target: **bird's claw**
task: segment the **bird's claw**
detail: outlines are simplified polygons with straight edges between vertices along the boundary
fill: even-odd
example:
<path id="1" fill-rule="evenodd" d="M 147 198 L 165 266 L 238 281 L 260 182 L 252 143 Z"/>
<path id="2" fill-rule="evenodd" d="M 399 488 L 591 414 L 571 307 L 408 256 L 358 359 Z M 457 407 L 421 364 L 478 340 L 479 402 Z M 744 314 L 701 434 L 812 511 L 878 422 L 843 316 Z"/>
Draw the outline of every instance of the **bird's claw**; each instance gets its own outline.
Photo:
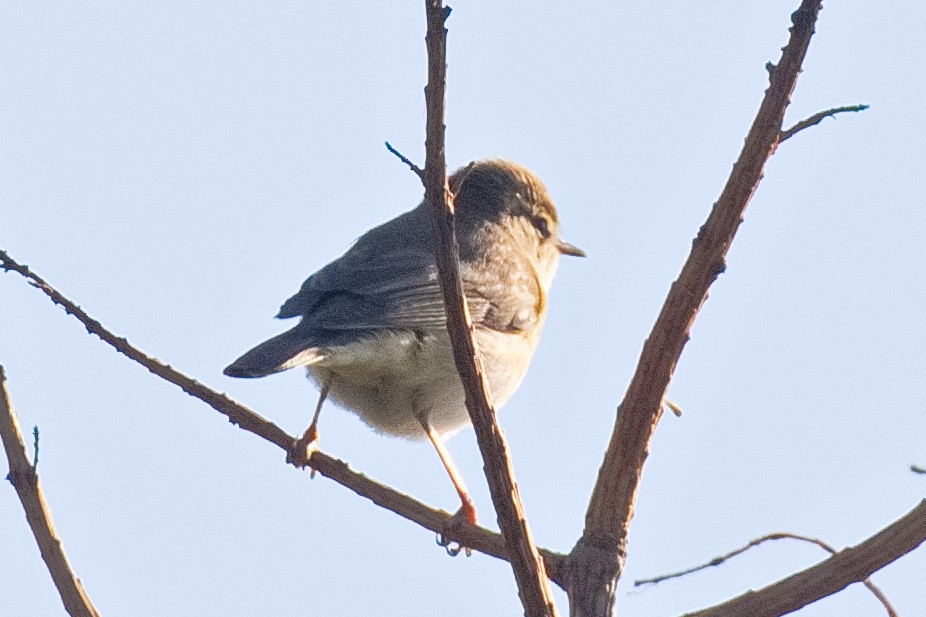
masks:
<path id="1" fill-rule="evenodd" d="M 476 525 L 476 517 L 475 510 L 471 502 L 464 501 L 458 511 L 446 521 L 440 533 L 437 534 L 436 543 L 445 549 L 448 555 L 454 557 L 464 551 L 467 557 L 472 556 L 472 549 L 463 545 L 458 541 L 450 539 L 453 536 L 458 536 L 461 529 L 465 524 Z"/>
<path id="2" fill-rule="evenodd" d="M 468 557 L 472 555 L 472 549 L 464 546 L 455 541 L 444 538 L 443 533 L 438 533 L 436 539 L 437 545 L 443 547 L 449 556 L 455 557 L 461 553 L 459 552 L 465 552 L 466 556 Z"/>
<path id="3" fill-rule="evenodd" d="M 292 446 L 287 454 L 287 462 L 297 467 L 303 468 L 310 465 L 310 460 L 315 452 L 319 450 L 318 444 L 319 440 L 318 433 L 314 425 L 311 425 L 299 439 L 293 442 Z M 311 479 L 315 477 L 316 471 L 313 467 L 310 474 Z"/>

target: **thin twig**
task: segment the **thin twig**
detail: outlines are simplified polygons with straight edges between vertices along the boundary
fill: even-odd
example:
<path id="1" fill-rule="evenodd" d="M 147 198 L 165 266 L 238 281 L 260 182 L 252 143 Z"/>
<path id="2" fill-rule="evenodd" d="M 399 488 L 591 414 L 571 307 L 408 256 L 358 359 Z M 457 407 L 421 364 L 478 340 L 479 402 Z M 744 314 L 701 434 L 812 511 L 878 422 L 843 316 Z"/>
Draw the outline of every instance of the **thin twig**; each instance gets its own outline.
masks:
<path id="1" fill-rule="evenodd" d="M 395 155 L 401 161 L 409 167 L 423 182 L 424 180 L 424 171 L 413 162 L 392 146 L 387 140 L 385 144 L 388 151 Z"/>
<path id="2" fill-rule="evenodd" d="M 711 567 L 719 566 L 728 560 L 768 541 L 787 539 L 791 539 L 813 544 L 823 549 L 832 555 L 836 555 L 838 551 L 826 542 L 816 538 L 785 532 L 774 532 L 754 539 L 745 545 L 718 557 L 713 558 L 709 562 L 677 572 L 650 578 L 636 580 L 633 586 L 653 585 L 664 581 L 682 577 Z M 889 617 L 898 617 L 897 613 L 881 590 L 872 582 L 866 578 L 862 582 L 882 604 L 885 608 Z"/>
<path id="3" fill-rule="evenodd" d="M 4 370 L 0 365 L 0 434 L 9 464 L 8 479 L 14 487 L 23 507 L 26 517 L 42 556 L 67 611 L 73 617 L 99 617 L 79 580 L 73 572 L 64 553 L 62 543 L 54 528 L 50 511 L 44 497 L 34 465 L 30 465 L 16 413 L 13 408 L 7 388 Z"/>
<path id="4" fill-rule="evenodd" d="M 834 116 L 839 113 L 864 111 L 871 106 L 861 104 L 859 105 L 845 106 L 834 108 L 824 111 L 819 112 L 797 123 L 791 127 L 782 131 L 779 139 L 779 143 L 783 142 L 802 130 L 818 124 L 825 118 Z"/>
<path id="5" fill-rule="evenodd" d="M 627 534 L 643 466 L 655 427 L 660 417 L 668 386 L 689 334 L 691 326 L 707 296 L 709 287 L 725 268 L 725 258 L 746 208 L 760 181 L 766 163 L 780 141 L 782 120 L 813 33 L 821 0 L 804 0 L 792 17 L 791 35 L 777 66 L 768 65 L 770 83 L 731 176 L 694 242 L 688 258 L 677 280 L 672 286 L 640 355 L 636 370 L 619 407 L 614 429 L 588 506 L 584 532 L 571 555 L 574 572 L 569 594 L 571 613 L 577 616 L 613 615 L 615 582 L 620 576 L 626 556 Z"/>
<path id="6" fill-rule="evenodd" d="M 911 464 L 910 469 L 913 473 L 922 474 L 926 474 L 926 468 L 921 467 L 914 464 Z"/>
<path id="7" fill-rule="evenodd" d="M 520 499 L 505 439 L 496 421 L 494 410 L 489 400 L 487 384 L 478 356 L 459 271 L 458 247 L 454 233 L 453 200 L 446 177 L 444 112 L 446 72 L 446 22 L 450 9 L 439 0 L 426 0 L 428 64 L 425 177 L 425 203 L 431 214 L 437 244 L 436 259 L 447 315 L 447 325 L 452 344 L 455 362 L 465 391 L 466 404 L 484 463 L 484 469 L 501 531 L 505 540 L 525 615 L 529 617 L 553 617 L 557 614 L 548 583 L 543 560 L 533 542 Z"/>
<path id="8" fill-rule="evenodd" d="M 866 580 L 875 572 L 915 549 L 926 541 L 926 499 L 904 516 L 854 547 L 850 547 L 837 552 L 831 557 L 813 566 L 756 591 L 751 591 L 713 607 L 687 614 L 683 617 L 738 617 L 744 615 L 752 617 L 776 617 L 789 613 L 818 600 L 838 592 L 854 583 Z"/>
<path id="9" fill-rule="evenodd" d="M 275 424 L 239 403 L 149 356 L 128 342 L 125 338 L 117 337 L 26 266 L 15 261 L 4 250 L 0 249 L 0 268 L 18 273 L 58 305 L 81 322 L 89 332 L 159 377 L 175 385 L 228 418 L 231 423 L 272 443 L 291 456 L 296 439 Z M 404 494 L 350 469 L 347 463 L 315 450 L 308 463 L 321 474 L 380 506 L 435 533 L 445 533 L 451 515 L 445 511 L 432 508 Z M 502 535 L 476 526 L 462 524 L 449 531 L 448 539 L 499 559 L 509 560 Z M 565 556 L 542 548 L 548 576 L 563 587 L 563 567 Z"/>
<path id="10" fill-rule="evenodd" d="M 668 399 L 663 399 L 663 405 L 669 408 L 676 417 L 681 417 L 683 412 L 680 406 L 676 404 Z"/>
<path id="11" fill-rule="evenodd" d="M 471 162 L 454 174 L 449 188 L 452 196 L 451 203 L 455 200 L 457 196 L 460 192 L 466 181 L 476 165 L 476 161 L 471 161 Z"/>
<path id="12" fill-rule="evenodd" d="M 37 469 L 37 466 L 39 458 L 39 430 L 37 425 L 33 427 L 34 444 L 33 445 L 33 461 L 32 465 L 34 469 Z"/>

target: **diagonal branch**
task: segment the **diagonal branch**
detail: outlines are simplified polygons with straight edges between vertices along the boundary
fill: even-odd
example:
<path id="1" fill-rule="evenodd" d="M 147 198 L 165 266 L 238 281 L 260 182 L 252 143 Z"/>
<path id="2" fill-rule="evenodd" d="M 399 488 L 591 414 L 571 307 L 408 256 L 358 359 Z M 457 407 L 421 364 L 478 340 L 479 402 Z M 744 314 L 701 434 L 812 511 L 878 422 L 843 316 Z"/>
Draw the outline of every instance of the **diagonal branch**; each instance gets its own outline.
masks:
<path id="1" fill-rule="evenodd" d="M 250 409 L 146 354 L 123 338 L 115 335 L 27 267 L 15 261 L 4 251 L 0 249 L 0 269 L 16 272 L 83 324 L 88 332 L 97 336 L 117 351 L 138 363 L 159 377 L 179 387 L 188 394 L 200 400 L 228 418 L 231 423 L 266 440 L 291 455 L 296 439 L 279 427 Z M 451 515 L 444 511 L 432 508 L 404 494 L 350 469 L 347 463 L 316 450 L 309 460 L 310 466 L 321 474 L 380 506 L 435 533 L 444 533 Z M 501 535 L 476 526 L 466 524 L 456 526 L 449 538 L 472 549 L 503 560 L 509 560 L 505 543 Z M 564 555 L 543 549 L 542 553 L 550 578 L 562 586 Z"/>
<path id="2" fill-rule="evenodd" d="M 0 434 L 9 464 L 8 479 L 14 487 L 21 502 L 28 522 L 47 567 L 67 611 L 73 617 L 99 617 L 81 584 L 71 569 L 63 550 L 62 544 L 55 531 L 50 512 L 39 483 L 34 465 L 29 463 L 17 417 L 12 405 L 6 385 L 6 377 L 2 366 L 0 366 Z"/>
<path id="3" fill-rule="evenodd" d="M 447 183 L 444 144 L 444 110 L 446 67 L 446 33 L 445 22 L 450 10 L 439 0 L 426 0 L 428 67 L 428 84 L 426 88 L 427 124 L 426 129 L 425 202 L 431 214 L 437 245 L 436 260 L 447 313 L 447 323 L 456 364 L 464 387 L 466 403 L 484 463 L 484 469 L 501 531 L 506 543 L 521 600 L 528 617 L 556 616 L 556 610 L 548 584 L 543 562 L 533 542 L 520 499 L 505 439 L 496 421 L 494 410 L 489 400 L 487 385 L 473 337 L 473 328 L 468 312 L 459 271 L 458 247 L 454 233 L 453 212 L 453 198 Z"/>
<path id="4" fill-rule="evenodd" d="M 621 573 L 626 555 L 627 534 L 643 464 L 648 453 L 648 445 L 661 413 L 662 401 L 694 320 L 707 297 L 709 287 L 725 268 L 725 257 L 748 204 L 762 176 L 765 163 L 775 151 L 781 137 L 782 120 L 813 33 L 821 0 L 804 0 L 793 15 L 789 41 L 777 66 L 769 65 L 770 83 L 732 174 L 694 242 L 688 258 L 677 280 L 672 286 L 650 335 L 644 344 L 636 370 L 619 407 L 615 425 L 588 507 L 583 535 L 572 552 L 573 581 L 570 585 L 570 606 L 574 615 L 604 615 L 613 612 L 615 584 Z"/>
<path id="5" fill-rule="evenodd" d="M 389 152 L 396 156 L 399 160 L 410 168 L 421 180 L 423 183 L 425 180 L 424 171 L 404 155 L 392 146 L 390 142 L 386 141 L 385 146 Z"/>
<path id="6" fill-rule="evenodd" d="M 754 539 L 746 544 L 727 553 L 713 558 L 709 562 L 680 571 L 646 579 L 635 580 L 634 586 L 653 585 L 664 581 L 682 577 L 709 568 L 719 566 L 729 560 L 748 551 L 766 542 L 777 540 L 788 539 L 800 541 L 816 545 L 832 555 L 836 555 L 838 551 L 828 544 L 820 539 L 787 532 L 774 532 Z M 869 589 L 879 602 L 884 606 L 889 617 L 898 617 L 897 613 L 885 595 L 873 582 L 866 578 L 860 582 Z"/>
<path id="7" fill-rule="evenodd" d="M 853 105 L 839 107 L 819 112 L 797 123 L 791 127 L 782 131 L 779 139 L 779 143 L 783 142 L 791 137 L 800 131 L 818 124 L 824 119 L 828 117 L 832 117 L 839 113 L 852 112 L 859 112 L 868 109 L 869 105 Z"/>
<path id="8" fill-rule="evenodd" d="M 849 585 L 867 579 L 875 572 L 913 550 L 926 541 L 926 499 L 908 513 L 890 525 L 856 546 L 835 553 L 833 557 L 757 591 L 751 591 L 714 607 L 688 614 L 684 617 L 733 617 L 745 615 L 752 617 L 777 617 L 794 611 L 813 602 L 842 590 Z"/>

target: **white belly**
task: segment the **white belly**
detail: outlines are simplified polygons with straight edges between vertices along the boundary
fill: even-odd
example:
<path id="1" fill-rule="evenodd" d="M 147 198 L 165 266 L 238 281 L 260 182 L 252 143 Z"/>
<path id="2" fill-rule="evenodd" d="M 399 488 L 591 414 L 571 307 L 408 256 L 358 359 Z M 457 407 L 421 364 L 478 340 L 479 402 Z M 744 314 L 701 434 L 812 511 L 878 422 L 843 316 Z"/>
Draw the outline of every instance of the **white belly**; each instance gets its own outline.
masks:
<path id="1" fill-rule="evenodd" d="M 425 418 L 430 425 L 445 437 L 469 423 L 462 387 L 452 356 L 447 331 L 422 335 L 409 331 L 377 333 L 362 341 L 326 350 L 322 360 L 307 367 L 310 378 L 320 385 L 331 378 L 329 397 L 340 405 L 354 412 L 371 427 L 380 432 L 412 439 L 426 438 L 419 418 Z M 477 342 L 483 355 L 483 366 L 487 373 L 493 405 L 499 409 L 519 385 L 526 371 L 535 342 L 516 334 L 477 330 Z"/>

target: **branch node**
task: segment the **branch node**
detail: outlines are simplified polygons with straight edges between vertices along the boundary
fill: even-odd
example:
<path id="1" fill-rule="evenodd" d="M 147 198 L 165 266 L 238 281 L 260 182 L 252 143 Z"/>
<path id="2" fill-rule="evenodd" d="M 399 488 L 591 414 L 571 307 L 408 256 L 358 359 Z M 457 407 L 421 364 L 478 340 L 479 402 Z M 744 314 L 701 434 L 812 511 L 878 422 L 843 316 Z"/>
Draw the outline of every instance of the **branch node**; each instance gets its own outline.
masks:
<path id="1" fill-rule="evenodd" d="M 69 614 L 85 617 L 99 617 L 97 613 L 69 564 L 63 550 L 62 544 L 55 530 L 34 466 L 29 464 L 22 433 L 6 384 L 6 377 L 0 365 L 0 437 L 9 465 L 10 472 L 7 477 L 13 486 L 22 505 L 28 523 L 44 561 L 66 610 Z M 0 259 L 7 260 L 6 254 L 0 254 Z"/>

